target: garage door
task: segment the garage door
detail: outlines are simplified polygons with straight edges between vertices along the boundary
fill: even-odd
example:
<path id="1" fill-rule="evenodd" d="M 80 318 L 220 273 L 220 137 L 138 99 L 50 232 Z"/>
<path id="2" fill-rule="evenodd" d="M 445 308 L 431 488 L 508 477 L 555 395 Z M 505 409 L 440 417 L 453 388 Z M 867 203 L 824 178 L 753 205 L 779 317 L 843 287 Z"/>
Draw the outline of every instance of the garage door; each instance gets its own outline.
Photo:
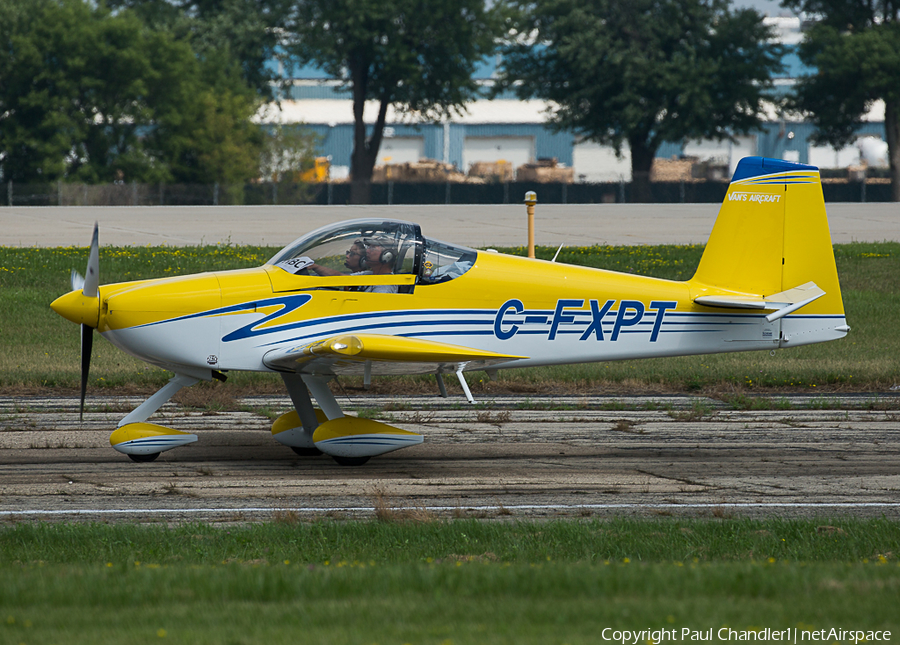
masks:
<path id="1" fill-rule="evenodd" d="M 622 151 L 622 158 L 618 158 L 613 147 L 599 144 L 592 142 L 583 141 L 575 144 L 573 151 L 573 165 L 577 181 L 593 183 L 623 181 L 630 182 L 632 177 L 630 151 L 626 145 Z"/>
<path id="2" fill-rule="evenodd" d="M 383 139 L 376 165 L 408 163 L 413 162 L 418 162 L 424 155 L 424 139 L 421 137 L 393 137 Z"/>
<path id="3" fill-rule="evenodd" d="M 465 137 L 463 162 L 466 172 L 475 162 L 489 162 L 506 161 L 511 162 L 514 168 L 526 163 L 533 162 L 535 157 L 535 146 L 534 137 Z"/>

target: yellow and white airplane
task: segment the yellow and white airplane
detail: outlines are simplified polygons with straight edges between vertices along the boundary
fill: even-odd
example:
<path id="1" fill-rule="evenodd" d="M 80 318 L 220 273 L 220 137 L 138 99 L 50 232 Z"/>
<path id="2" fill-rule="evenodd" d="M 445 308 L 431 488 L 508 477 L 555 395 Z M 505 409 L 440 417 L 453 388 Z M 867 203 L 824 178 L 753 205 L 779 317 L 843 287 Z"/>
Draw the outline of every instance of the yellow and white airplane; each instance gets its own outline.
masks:
<path id="1" fill-rule="evenodd" d="M 456 374 L 469 401 L 473 400 L 463 373 L 469 371 L 791 347 L 841 338 L 848 332 L 817 168 L 753 156 L 740 161 L 696 273 L 690 280 L 678 282 L 474 250 L 426 238 L 415 223 L 366 218 L 325 226 L 294 241 L 262 267 L 99 286 L 97 229 L 92 241 L 86 279 L 73 272 L 73 291 L 51 303 L 55 312 L 82 326 L 82 410 L 94 328 L 123 351 L 176 374 L 167 385 L 122 419 L 111 437 L 112 447 L 138 461 L 151 461 L 161 452 L 196 441 L 198 437 L 146 421 L 180 389 L 202 380 L 221 379 L 231 370 L 280 372 L 295 409 L 274 421 L 273 437 L 302 455 L 326 453 L 343 465 L 358 465 L 376 455 L 421 443 L 423 436 L 375 421 L 344 415 L 327 382 L 339 375 L 362 375 L 365 382 L 384 374 L 436 374 L 442 394 L 447 395 L 441 375 Z"/>

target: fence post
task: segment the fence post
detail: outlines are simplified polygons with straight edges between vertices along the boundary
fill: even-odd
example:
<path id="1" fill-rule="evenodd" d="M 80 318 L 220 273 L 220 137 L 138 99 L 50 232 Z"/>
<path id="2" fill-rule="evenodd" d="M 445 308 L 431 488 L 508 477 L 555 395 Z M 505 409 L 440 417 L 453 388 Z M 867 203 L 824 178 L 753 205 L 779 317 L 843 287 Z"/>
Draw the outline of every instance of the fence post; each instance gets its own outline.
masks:
<path id="1" fill-rule="evenodd" d="M 57 185 L 57 205 L 60 206 L 62 205 L 62 198 L 61 181 L 58 180 Z"/>
<path id="2" fill-rule="evenodd" d="M 13 182 L 10 180 L 8 183 L 7 197 L 8 199 L 8 206 L 13 206 Z"/>
<path id="3" fill-rule="evenodd" d="M 451 205 L 451 185 L 450 181 L 447 181 L 446 184 L 445 203 L 449 205 L 450 203 Z"/>
<path id="4" fill-rule="evenodd" d="M 394 183 L 391 179 L 388 183 L 387 202 L 388 205 L 392 205 L 393 195 L 393 191 Z"/>
<path id="5" fill-rule="evenodd" d="M 213 201 L 213 205 L 216 206 L 218 205 L 218 201 L 219 185 L 217 181 L 214 185 Z"/>
<path id="6" fill-rule="evenodd" d="M 329 181 L 327 185 L 327 205 L 330 205 L 329 206 L 333 204 L 333 184 Z"/>

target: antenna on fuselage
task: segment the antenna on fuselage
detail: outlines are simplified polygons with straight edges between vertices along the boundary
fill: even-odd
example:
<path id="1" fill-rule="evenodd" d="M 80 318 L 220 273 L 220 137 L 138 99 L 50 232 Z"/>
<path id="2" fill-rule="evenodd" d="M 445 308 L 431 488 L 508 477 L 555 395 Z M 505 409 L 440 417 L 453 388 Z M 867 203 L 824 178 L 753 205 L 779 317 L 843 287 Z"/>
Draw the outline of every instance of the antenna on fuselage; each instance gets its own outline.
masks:
<path id="1" fill-rule="evenodd" d="M 551 262 L 556 262 L 558 256 L 561 250 L 565 245 L 565 243 L 561 243 L 555 254 L 552 259 Z"/>

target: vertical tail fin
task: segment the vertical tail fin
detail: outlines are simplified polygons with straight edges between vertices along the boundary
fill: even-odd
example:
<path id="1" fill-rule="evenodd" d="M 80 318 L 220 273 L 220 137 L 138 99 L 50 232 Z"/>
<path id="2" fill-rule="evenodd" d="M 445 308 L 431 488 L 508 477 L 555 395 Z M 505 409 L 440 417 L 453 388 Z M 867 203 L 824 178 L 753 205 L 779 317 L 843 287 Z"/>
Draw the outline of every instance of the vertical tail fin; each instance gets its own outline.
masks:
<path id="1" fill-rule="evenodd" d="M 798 310 L 804 315 L 819 314 L 843 317 L 844 312 L 818 169 L 813 166 L 757 157 L 749 157 L 741 160 L 735 172 L 697 271 L 689 283 L 693 299 L 704 296 L 766 297 L 786 292 L 812 282 L 826 294 Z"/>

